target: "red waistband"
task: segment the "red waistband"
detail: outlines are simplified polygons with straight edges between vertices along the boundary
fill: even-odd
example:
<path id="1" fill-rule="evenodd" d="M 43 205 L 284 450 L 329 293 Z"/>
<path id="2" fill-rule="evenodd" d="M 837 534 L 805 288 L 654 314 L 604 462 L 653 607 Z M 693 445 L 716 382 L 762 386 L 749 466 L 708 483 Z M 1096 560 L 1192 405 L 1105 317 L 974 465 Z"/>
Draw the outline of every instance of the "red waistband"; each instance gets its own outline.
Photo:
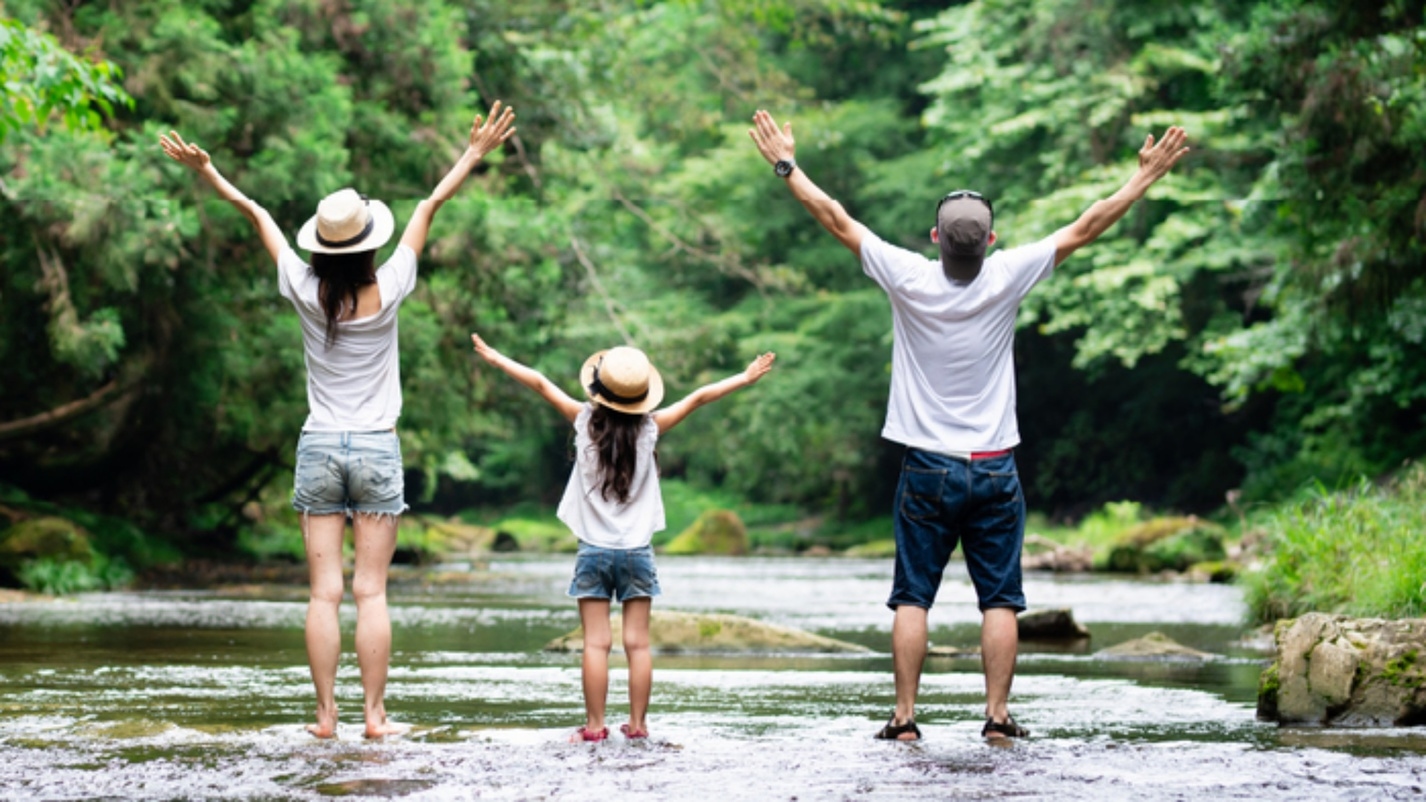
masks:
<path id="1" fill-rule="evenodd" d="M 983 452 L 973 452 L 969 455 L 971 460 L 978 460 L 987 459 L 1005 456 L 1012 453 L 1012 449 L 1002 449 L 1002 450 Z"/>

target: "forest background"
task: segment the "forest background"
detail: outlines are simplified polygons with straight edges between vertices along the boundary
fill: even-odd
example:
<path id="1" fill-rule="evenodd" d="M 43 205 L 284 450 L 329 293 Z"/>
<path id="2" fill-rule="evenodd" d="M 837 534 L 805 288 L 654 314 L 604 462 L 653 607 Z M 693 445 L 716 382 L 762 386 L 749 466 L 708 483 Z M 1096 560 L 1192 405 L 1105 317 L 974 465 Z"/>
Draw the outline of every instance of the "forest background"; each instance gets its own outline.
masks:
<path id="1" fill-rule="evenodd" d="M 1016 339 L 1022 474 L 1030 506 L 1050 520 L 1073 521 L 1115 500 L 1198 515 L 1291 498 L 1307 487 L 1387 474 L 1426 452 L 1426 33 L 1421 2 L 980 0 L 951 6 L 906 0 L 611 0 L 599 3 L 396 0 L 3 1 L 0 56 L 0 505 L 61 510 L 102 530 L 129 561 L 250 549 L 283 520 L 296 439 L 306 412 L 298 319 L 276 290 L 275 270 L 245 220 L 158 150 L 157 134 L 177 128 L 293 234 L 325 193 L 349 185 L 392 204 L 400 225 L 459 154 L 472 117 L 498 98 L 517 108 L 519 132 L 438 215 L 415 294 L 401 308 L 402 439 L 414 512 L 489 521 L 516 510 L 547 517 L 569 471 L 569 428 L 518 386 L 476 366 L 469 331 L 576 391 L 576 369 L 591 350 L 627 342 L 649 351 L 674 397 L 742 368 L 758 351 L 779 353 L 774 375 L 691 420 L 659 448 L 671 496 L 734 507 L 758 524 L 812 519 L 800 545 L 885 528 L 900 450 L 881 439 L 892 335 L 886 297 L 787 193 L 745 135 L 754 109 L 793 121 L 800 164 L 857 218 L 888 240 L 927 253 L 936 199 L 953 188 L 974 187 L 994 199 L 1001 244 L 1017 246 L 1050 234 L 1126 181 L 1146 134 L 1184 125 L 1193 151 L 1127 218 L 1029 295 Z"/>

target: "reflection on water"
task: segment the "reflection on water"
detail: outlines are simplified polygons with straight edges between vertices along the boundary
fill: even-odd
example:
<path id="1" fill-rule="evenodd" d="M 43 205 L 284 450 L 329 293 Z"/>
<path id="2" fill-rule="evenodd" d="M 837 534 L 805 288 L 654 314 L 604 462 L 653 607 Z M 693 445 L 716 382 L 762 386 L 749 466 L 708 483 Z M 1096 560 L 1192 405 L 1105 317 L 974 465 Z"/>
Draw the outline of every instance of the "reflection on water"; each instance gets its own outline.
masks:
<path id="1" fill-rule="evenodd" d="M 1071 606 L 1095 637 L 1078 649 L 1025 643 L 1011 707 L 1035 737 L 1003 749 L 980 742 L 982 680 L 974 657 L 928 661 L 919 715 L 926 742 L 917 745 L 883 744 L 869 738 L 892 708 L 887 594 L 889 567 L 884 561 L 785 559 L 661 559 L 662 608 L 740 613 L 856 641 L 877 650 L 873 655 L 667 655 L 656 658 L 650 741 L 570 745 L 563 740 L 582 719 L 577 656 L 541 652 L 541 645 L 577 625 L 573 602 L 564 597 L 569 558 L 503 560 L 434 585 L 425 574 L 402 575 L 392 587 L 395 645 L 387 708 L 415 729 L 399 740 L 373 744 L 361 740 L 359 683 L 350 654 L 339 675 L 339 702 L 346 714 L 336 742 L 316 742 L 301 729 L 313 708 L 301 630 L 305 607 L 291 587 L 241 599 L 217 592 L 106 594 L 65 601 L 0 605 L 0 799 L 684 799 L 1125 798 L 1418 798 L 1426 784 L 1426 738 L 1410 729 L 1351 733 L 1280 729 L 1254 720 L 1253 701 L 1263 656 L 1239 645 L 1242 604 L 1235 589 L 1220 586 L 1094 579 L 1031 579 L 1026 590 L 1034 606 Z M 973 595 L 962 573 L 950 576 L 931 618 L 935 643 L 971 647 L 978 639 Z M 1102 660 L 1093 652 L 1154 629 L 1219 657 L 1211 661 L 1152 663 Z M 611 685 L 611 723 L 617 727 L 626 691 L 617 657 Z"/>

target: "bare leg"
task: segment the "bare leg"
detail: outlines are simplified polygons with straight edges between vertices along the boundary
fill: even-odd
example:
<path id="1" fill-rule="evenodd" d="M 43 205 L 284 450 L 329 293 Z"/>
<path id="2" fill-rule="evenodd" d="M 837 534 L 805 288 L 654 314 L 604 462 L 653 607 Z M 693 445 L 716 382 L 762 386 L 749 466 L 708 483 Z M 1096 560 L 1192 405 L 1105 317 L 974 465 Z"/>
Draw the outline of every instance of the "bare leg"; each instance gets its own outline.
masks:
<path id="1" fill-rule="evenodd" d="M 338 613 L 343 594 L 342 547 L 345 530 L 345 516 L 341 514 L 314 516 L 302 514 L 301 518 L 305 549 L 309 566 L 310 595 L 305 627 L 305 635 L 310 671 L 317 697 L 316 723 L 305 728 L 313 735 L 320 738 L 331 738 L 336 736 L 337 714 L 334 691 L 341 646 Z"/>
<path id="2" fill-rule="evenodd" d="M 612 643 L 612 638 L 609 618 L 610 602 L 604 599 L 582 598 L 578 600 L 583 631 L 582 682 L 586 713 L 585 732 L 596 733 L 605 728 L 605 713 L 608 685 L 608 659 Z M 570 739 L 573 743 L 583 739 L 577 734 Z"/>
<path id="3" fill-rule="evenodd" d="M 1018 648 L 1018 620 L 1015 611 L 1007 608 L 992 608 L 984 611 L 981 638 L 982 659 L 987 698 L 986 713 L 997 722 L 1004 723 L 1009 715 L 1007 705 L 1016 663 Z M 992 732 L 989 737 L 1005 737 Z"/>
<path id="4" fill-rule="evenodd" d="M 893 627 L 892 643 L 896 698 L 894 724 L 898 726 L 914 720 L 916 700 L 922 668 L 927 649 L 927 609 L 903 604 L 896 608 Z M 916 736 L 910 732 L 901 734 L 900 740 L 915 740 Z"/>
<path id="5" fill-rule="evenodd" d="M 384 695 L 388 673 L 391 648 L 391 630 L 386 598 L 387 573 L 395 548 L 398 520 L 397 516 L 357 514 L 354 519 L 355 541 L 355 565 L 353 583 L 353 595 L 357 606 L 356 648 L 364 695 L 365 738 L 378 738 L 405 731 L 405 727 L 387 721 L 384 705 Z"/>
<path id="6" fill-rule="evenodd" d="M 652 667 L 649 630 L 650 626 L 651 597 L 628 599 L 623 606 L 623 642 L 628 664 L 628 684 L 630 703 L 629 734 L 647 733 L 646 714 L 651 693 Z"/>

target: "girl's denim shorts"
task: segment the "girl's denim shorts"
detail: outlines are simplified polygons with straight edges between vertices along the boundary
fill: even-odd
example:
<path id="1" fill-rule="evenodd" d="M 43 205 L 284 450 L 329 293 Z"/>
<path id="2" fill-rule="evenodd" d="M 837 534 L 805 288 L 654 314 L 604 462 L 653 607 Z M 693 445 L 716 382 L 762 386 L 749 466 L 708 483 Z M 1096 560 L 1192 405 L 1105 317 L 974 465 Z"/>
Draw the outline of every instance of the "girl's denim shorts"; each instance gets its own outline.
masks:
<path id="1" fill-rule="evenodd" d="M 658 582 L 652 545 L 631 549 L 614 549 L 595 546 L 581 541 L 578 546 L 574 574 L 568 592 L 570 597 L 624 601 L 636 598 L 650 598 L 661 594 Z"/>
<path id="2" fill-rule="evenodd" d="M 345 514 L 350 517 L 358 514 L 379 515 L 401 515 L 407 508 L 404 499 L 404 478 L 399 439 L 395 431 L 363 432 L 309 432 L 303 431 L 297 447 L 293 507 L 299 512 L 311 515 Z"/>

